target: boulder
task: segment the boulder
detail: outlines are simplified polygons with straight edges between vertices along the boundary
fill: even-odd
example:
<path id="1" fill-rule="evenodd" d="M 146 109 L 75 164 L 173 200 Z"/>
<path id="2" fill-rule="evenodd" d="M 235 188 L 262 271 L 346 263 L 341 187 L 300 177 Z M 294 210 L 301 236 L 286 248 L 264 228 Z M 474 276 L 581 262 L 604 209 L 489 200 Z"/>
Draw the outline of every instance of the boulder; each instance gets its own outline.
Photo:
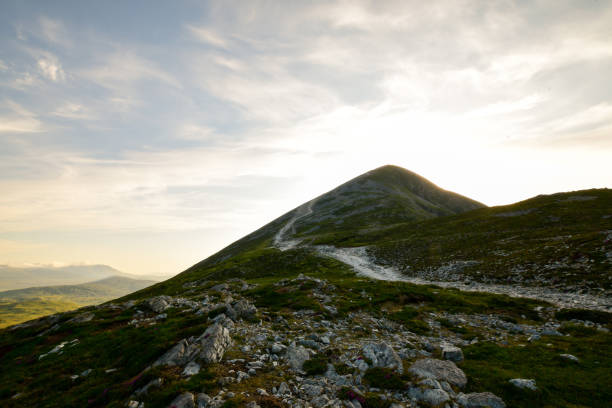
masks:
<path id="1" fill-rule="evenodd" d="M 495 395 L 489 392 L 481 392 L 483 393 L 458 394 L 457 401 L 461 407 L 466 408 L 505 408 L 506 406 L 503 400 Z"/>
<path id="2" fill-rule="evenodd" d="M 382 367 L 394 369 L 401 374 L 403 371 L 403 366 L 402 361 L 398 354 L 393 349 L 393 348 L 386 343 L 382 342 L 383 343 L 371 343 L 364 346 L 362 349 L 363 356 L 372 361 L 372 367 Z"/>
<path id="3" fill-rule="evenodd" d="M 307 361 L 310 357 L 309 352 L 302 346 L 297 346 L 294 342 L 287 349 L 286 356 L 288 363 L 292 369 L 297 370 L 301 370 L 305 361 Z"/>
<path id="4" fill-rule="evenodd" d="M 533 379 L 526 379 L 517 378 L 513 379 L 510 379 L 509 382 L 516 387 L 520 389 L 528 389 L 534 391 L 538 389 L 536 385 L 536 381 Z"/>
<path id="5" fill-rule="evenodd" d="M 174 399 L 167 408 L 195 408 L 195 401 L 194 396 L 192 393 L 186 392 L 182 394 L 181 394 Z"/>
<path id="6" fill-rule="evenodd" d="M 456 366 L 453 362 L 429 358 L 414 361 L 408 371 L 420 378 L 431 378 L 440 381 L 445 381 L 454 386 L 462 388 L 467 384 L 467 378 L 464 372 Z"/>
<path id="7" fill-rule="evenodd" d="M 252 304 L 246 300 L 242 299 L 237 302 L 232 306 L 238 318 L 249 319 L 253 318 L 257 312 L 257 308 Z"/>
<path id="8" fill-rule="evenodd" d="M 442 355 L 445 360 L 449 360 L 454 362 L 458 362 L 463 361 L 464 356 L 463 355 L 462 351 L 459 347 L 448 345 L 442 347 Z"/>
<path id="9" fill-rule="evenodd" d="M 220 324 L 216 323 L 206 329 L 206 330 L 199 339 L 201 351 L 199 356 L 205 363 L 216 363 L 222 360 L 225 351 L 232 345 L 232 340 L 228 329 Z"/>
<path id="10" fill-rule="evenodd" d="M 175 366 L 179 365 L 181 366 L 192 360 L 197 354 L 199 350 L 199 346 L 195 344 L 191 344 L 185 339 L 183 339 L 172 348 L 159 358 L 153 363 L 153 367 L 161 365 Z"/>

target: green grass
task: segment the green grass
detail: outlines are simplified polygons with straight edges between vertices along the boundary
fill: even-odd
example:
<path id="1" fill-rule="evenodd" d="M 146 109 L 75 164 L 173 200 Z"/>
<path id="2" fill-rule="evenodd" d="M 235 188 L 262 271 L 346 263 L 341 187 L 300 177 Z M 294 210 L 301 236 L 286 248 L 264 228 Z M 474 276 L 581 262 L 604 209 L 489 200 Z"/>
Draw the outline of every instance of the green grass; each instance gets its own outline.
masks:
<path id="1" fill-rule="evenodd" d="M 307 375 L 319 375 L 324 374 L 327 370 L 327 366 L 328 360 L 326 357 L 317 355 L 310 359 L 304 362 L 303 369 Z"/>
<path id="2" fill-rule="evenodd" d="M 0 299 L 0 328 L 9 326 L 37 318 L 43 316 L 73 310 L 87 304 L 82 304 L 76 303 L 62 296 L 48 296 L 50 297 L 24 299 L 18 300 Z"/>
<path id="3" fill-rule="evenodd" d="M 490 391 L 503 398 L 507 405 L 513 407 L 602 407 L 608 407 L 612 397 L 612 358 L 609 352 L 612 348 L 612 334 L 590 331 L 578 337 L 547 337 L 537 342 L 524 345 L 501 346 L 492 343 L 482 342 L 464 348 L 465 360 L 461 365 L 469 379 L 467 390 L 473 392 Z M 535 378 L 539 390 L 535 392 L 518 390 L 507 381 L 513 378 Z M 578 364 L 559 357 L 563 353 L 573 354 L 581 360 Z"/>

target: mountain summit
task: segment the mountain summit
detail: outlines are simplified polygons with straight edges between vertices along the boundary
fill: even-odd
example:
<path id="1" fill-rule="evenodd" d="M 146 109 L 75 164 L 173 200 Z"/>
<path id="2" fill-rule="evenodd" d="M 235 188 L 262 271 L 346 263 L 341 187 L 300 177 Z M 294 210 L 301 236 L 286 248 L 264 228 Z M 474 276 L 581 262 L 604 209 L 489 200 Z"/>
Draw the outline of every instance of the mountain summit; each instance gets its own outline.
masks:
<path id="1" fill-rule="evenodd" d="M 455 193 L 444 190 L 415 173 L 397 166 L 386 165 L 363 174 L 343 184 L 308 203 L 312 210 L 310 214 L 299 219 L 295 224 L 295 229 L 298 234 L 306 234 L 330 232 L 340 229 L 348 229 L 353 230 L 364 227 L 384 226 L 400 222 L 423 220 L 440 216 L 456 214 L 475 209 L 485 207 L 485 205 Z"/>

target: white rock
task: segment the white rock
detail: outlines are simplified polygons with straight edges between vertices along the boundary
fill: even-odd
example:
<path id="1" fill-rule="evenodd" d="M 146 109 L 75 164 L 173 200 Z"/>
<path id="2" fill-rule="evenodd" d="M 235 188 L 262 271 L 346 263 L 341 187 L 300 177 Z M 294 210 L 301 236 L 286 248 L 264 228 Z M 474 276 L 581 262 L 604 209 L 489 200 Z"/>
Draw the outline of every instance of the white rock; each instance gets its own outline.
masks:
<path id="1" fill-rule="evenodd" d="M 536 381 L 533 379 L 526 379 L 516 378 L 514 379 L 510 379 L 509 382 L 516 387 L 522 389 L 527 389 L 532 390 L 534 391 L 538 389 L 536 385 Z"/>
<path id="2" fill-rule="evenodd" d="M 185 367 L 182 373 L 185 376 L 192 376 L 198 374 L 200 371 L 200 365 L 194 361 L 190 361 Z"/>
<path id="3" fill-rule="evenodd" d="M 216 363 L 222 360 L 225 351 L 232 345 L 232 340 L 228 329 L 220 324 L 217 323 L 212 326 L 208 327 L 199 339 L 201 350 L 199 356 L 205 363 Z"/>
<path id="4" fill-rule="evenodd" d="M 560 358 L 561 357 L 564 359 L 578 363 L 579 362 L 579 358 L 571 354 L 560 354 Z"/>

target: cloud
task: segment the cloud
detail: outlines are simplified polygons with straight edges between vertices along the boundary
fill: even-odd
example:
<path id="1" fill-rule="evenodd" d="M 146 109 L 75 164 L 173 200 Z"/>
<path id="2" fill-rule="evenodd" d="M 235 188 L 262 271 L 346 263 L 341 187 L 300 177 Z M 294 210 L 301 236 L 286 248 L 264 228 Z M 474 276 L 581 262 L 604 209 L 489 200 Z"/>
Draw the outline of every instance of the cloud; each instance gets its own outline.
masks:
<path id="1" fill-rule="evenodd" d="M 0 133 L 34 133 L 43 131 L 43 127 L 42 123 L 35 114 L 14 101 L 7 100 L 0 104 Z"/>
<path id="2" fill-rule="evenodd" d="M 96 118 L 95 114 L 89 109 L 83 105 L 78 103 L 71 102 L 67 102 L 60 106 L 54 111 L 50 114 L 55 116 L 68 119 L 72 119 L 87 120 Z"/>
<path id="3" fill-rule="evenodd" d="M 48 57 L 38 58 L 37 64 L 39 69 L 43 76 L 55 82 L 58 81 L 63 81 L 65 78 L 65 74 L 60 64 L 56 58 Z"/>
<path id="4" fill-rule="evenodd" d="M 72 41 L 63 23 L 59 20 L 53 19 L 46 16 L 41 16 L 38 20 L 38 27 L 37 34 L 48 42 L 65 47 L 72 47 Z"/>
<path id="5" fill-rule="evenodd" d="M 228 48 L 228 41 L 218 34 L 210 30 L 203 27 L 198 27 L 191 25 L 186 25 L 186 28 L 192 37 L 204 43 L 211 45 L 215 47 L 224 48 Z"/>
<path id="6" fill-rule="evenodd" d="M 155 62 L 146 59 L 131 51 L 125 50 L 120 50 L 104 56 L 103 60 L 99 61 L 98 65 L 84 70 L 80 72 L 82 76 L 104 87 L 109 87 L 114 89 L 119 88 L 127 84 L 145 80 L 155 80 L 177 88 L 181 88 L 180 82 L 170 74 L 157 66 Z"/>

